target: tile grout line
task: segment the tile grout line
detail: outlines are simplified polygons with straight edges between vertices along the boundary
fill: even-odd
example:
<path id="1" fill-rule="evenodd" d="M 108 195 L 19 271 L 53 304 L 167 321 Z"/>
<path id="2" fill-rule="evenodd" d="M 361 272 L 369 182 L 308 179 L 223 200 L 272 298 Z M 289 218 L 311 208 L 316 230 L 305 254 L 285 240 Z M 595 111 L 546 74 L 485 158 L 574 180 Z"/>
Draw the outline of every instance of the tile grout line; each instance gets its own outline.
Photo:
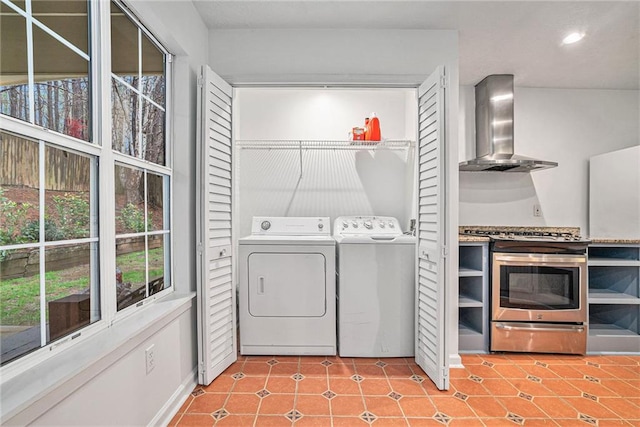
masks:
<path id="1" fill-rule="evenodd" d="M 227 393 L 225 400 L 221 409 L 224 409 L 226 412 L 226 407 L 232 394 L 233 394 L 233 390 L 235 387 L 237 383 L 238 379 L 234 378 L 234 382 Z M 243 373 L 244 367 L 247 362 L 247 358 L 244 358 L 246 359 L 242 360 L 240 368 L 240 372 Z M 214 419 L 214 423 L 213 426 L 216 426 L 221 419 Z M 238 362 L 238 360 L 235 361 Z"/>
<path id="2" fill-rule="evenodd" d="M 263 397 L 259 397 L 260 400 L 259 400 L 258 404 L 254 418 L 253 426 L 255 427 L 259 416 L 261 405 L 262 405 Z M 265 377 L 265 380 L 262 389 L 265 389 L 269 379 L 271 375 L 271 371 L 274 365 L 271 365 L 267 363 L 269 361 L 262 361 L 266 364 L 269 365 L 269 369 Z M 273 355 L 272 359 L 268 359 L 270 360 L 274 359 L 277 360 Z"/>
<path id="3" fill-rule="evenodd" d="M 331 380 L 330 382 L 331 375 L 329 369 L 330 366 L 333 366 L 333 361 L 331 365 L 325 365 L 326 371 L 327 390 L 331 391 L 333 393 L 331 389 Z M 333 427 L 333 414 L 331 402 L 332 399 L 328 399 L 329 416 L 330 426 L 331 427 Z M 324 360 L 328 360 L 327 356 Z"/>
<path id="4" fill-rule="evenodd" d="M 533 416 L 528 418 L 524 416 L 515 414 L 523 418 L 523 421 L 545 419 L 550 422 L 555 426 L 562 425 L 559 420 L 564 420 L 564 418 L 555 419 L 550 416 L 547 411 L 536 402 L 536 398 L 548 397 L 556 399 L 574 410 L 579 414 L 584 414 L 584 415 L 597 420 L 622 422 L 626 425 L 631 425 L 631 422 L 625 420 L 622 415 L 618 415 L 621 411 L 615 410 L 610 406 L 599 401 L 596 402 L 603 408 L 611 412 L 612 417 L 604 418 L 594 417 L 579 409 L 568 401 L 566 399 L 572 398 L 579 399 L 585 391 L 581 387 L 577 387 L 575 381 L 584 380 L 584 373 L 582 378 L 575 377 L 565 378 L 548 366 L 566 365 L 577 370 L 577 373 L 582 373 L 580 368 L 576 365 L 565 361 L 559 361 L 556 365 L 553 360 L 541 359 L 546 362 L 540 362 L 548 365 L 543 368 L 551 370 L 556 375 L 550 378 L 545 375 L 541 377 L 540 385 L 544 387 L 550 393 L 533 393 L 530 401 L 540 412 L 545 418 Z M 524 393 L 521 389 L 514 384 L 513 380 L 523 381 L 527 378 L 511 378 L 513 375 L 508 374 L 509 371 L 501 372 L 497 370 L 495 365 L 499 365 L 501 363 L 492 363 L 498 360 L 504 361 L 506 366 L 513 367 L 515 373 L 520 372 L 527 375 L 538 376 L 523 368 L 523 365 L 519 363 L 517 359 L 502 358 L 496 359 L 490 357 L 480 360 L 494 364 L 490 368 L 497 374 L 495 378 L 503 381 L 510 385 L 518 393 L 515 395 L 497 395 L 489 391 L 484 384 L 479 384 L 487 393 L 499 403 L 500 407 L 508 413 L 506 406 L 502 401 L 501 397 L 517 397 L 520 393 Z M 627 380 L 631 381 L 634 378 L 621 378 L 620 375 L 624 374 L 625 370 L 629 370 L 628 366 L 624 364 L 623 369 L 617 372 L 613 369 L 609 370 L 605 369 L 603 370 L 606 375 L 605 379 L 610 380 L 620 381 L 628 386 L 632 388 L 637 388 L 635 383 L 626 381 Z M 604 396 L 596 392 L 594 395 L 601 397 L 624 399 L 624 397 L 618 393 L 612 383 L 606 385 L 599 381 L 599 386 L 603 388 Z M 475 419 L 482 425 L 486 426 L 493 421 L 500 420 L 506 420 L 506 417 L 480 417 L 475 409 L 465 399 L 465 402 L 473 414 Z M 562 389 L 554 389 L 548 388 L 549 383 L 544 384 L 544 379 L 549 380 L 557 380 L 560 387 L 569 387 L 580 394 L 572 395 L 561 393 Z M 241 392 L 235 392 L 239 380 L 234 378 L 233 382 L 226 393 L 222 409 L 225 409 L 231 397 L 238 394 L 245 394 Z M 191 399 L 183 411 L 175 421 L 176 426 L 185 421 L 184 416 L 190 414 L 189 408 L 193 407 L 195 398 L 192 394 L 189 398 Z M 365 393 L 362 386 L 361 382 L 357 382 L 359 394 L 365 411 L 371 412 L 366 400 L 366 396 L 374 396 Z M 393 393 L 395 391 L 392 382 L 392 377 L 387 370 L 389 363 L 385 367 L 380 367 L 383 373 L 386 384 Z M 423 392 L 423 397 L 433 404 L 433 397 L 438 394 L 430 394 L 424 384 L 428 377 L 418 384 Z M 296 409 L 299 402 L 299 396 L 301 396 L 299 382 L 297 380 L 294 388 L 293 409 Z M 331 378 L 339 378 L 331 375 L 327 366 L 324 366 L 325 383 L 327 390 L 331 390 Z M 270 365 L 264 378 L 263 389 L 266 389 L 270 378 L 274 378 L 272 375 L 273 366 Z M 400 366 L 409 366 L 409 371 L 416 375 L 422 376 L 422 372 L 416 373 L 413 365 L 409 363 L 405 358 L 402 363 L 397 364 Z M 329 401 L 328 408 L 329 425 L 334 426 L 334 416 L 331 401 Z M 393 399 L 399 407 L 401 416 L 402 416 L 406 424 L 410 424 L 405 412 L 398 400 Z M 263 398 L 260 398 L 253 421 L 254 427 L 257 423 Z M 355 375 L 359 375 L 358 370 L 358 365 L 355 358 L 349 361 Z M 241 372 L 244 371 L 245 367 L 250 360 L 249 357 L 238 361 Z M 303 367 L 303 358 L 297 357 L 297 370 L 299 374 Z M 342 418 L 352 416 L 359 418 L 357 413 L 351 413 L 335 417 Z M 209 414 L 212 418 L 214 426 L 219 425 L 219 419 L 213 418 L 213 413 Z M 456 386 L 454 378 L 450 385 L 454 390 L 460 391 Z M 532 366 L 536 364 L 536 358 L 530 358 L 528 361 L 533 363 Z M 198 385 L 194 390 L 200 389 L 204 392 L 204 387 Z M 204 393 L 219 395 L 220 393 L 212 391 Z M 290 420 L 293 427 L 298 420 Z M 374 373 L 374 377 L 369 377 L 369 379 L 378 379 Z M 464 380 L 464 377 L 456 377 L 456 379 Z M 469 370 L 465 368 L 468 374 L 473 374 Z M 451 399 L 452 395 L 443 396 Z M 367 423 L 371 426 L 376 421 Z M 631 402 L 633 405 L 638 406 L 636 402 Z M 583 359 L 583 363 L 587 363 L 587 360 Z M 428 417 L 425 419 L 433 419 L 433 417 Z M 524 363 L 528 366 L 532 363 Z M 385 397 L 383 396 L 374 395 L 377 397 Z M 382 418 L 392 417 L 389 415 Z M 476 396 L 475 393 L 469 396 Z M 376 415 L 376 419 L 381 417 Z M 600 380 L 601 378 L 593 376 Z M 324 417 L 324 414 L 318 416 Z M 437 412 L 437 407 L 434 406 Z M 261 376 L 257 374 L 254 376 Z M 567 393 L 574 393 L 573 391 Z M 345 366 L 349 366 L 347 363 Z"/>
<path id="5" fill-rule="evenodd" d="M 404 398 L 404 394 L 403 396 L 402 394 L 399 400 L 394 399 L 391 399 L 395 401 L 399 408 L 406 426 L 410 427 L 410 424 L 400 402 L 400 399 Z M 386 371 L 386 366 L 391 366 L 387 364 L 383 369 L 384 374 L 388 384 L 391 391 L 391 393 L 396 393 L 387 372 Z M 405 364 L 400 366 L 407 366 L 412 373 L 413 371 L 409 365 L 406 360 L 406 358 L 403 358 Z M 400 394 L 399 391 L 398 394 Z"/>

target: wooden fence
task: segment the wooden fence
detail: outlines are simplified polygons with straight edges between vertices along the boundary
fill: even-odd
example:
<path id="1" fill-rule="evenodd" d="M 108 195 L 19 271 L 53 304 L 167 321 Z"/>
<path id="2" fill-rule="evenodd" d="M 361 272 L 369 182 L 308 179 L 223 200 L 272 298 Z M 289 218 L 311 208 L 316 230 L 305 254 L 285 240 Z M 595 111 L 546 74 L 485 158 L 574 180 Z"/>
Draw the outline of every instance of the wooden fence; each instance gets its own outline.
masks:
<path id="1" fill-rule="evenodd" d="M 4 133 L 0 133 L 0 185 L 24 187 L 39 188 L 39 144 L 33 141 Z M 90 176 L 91 171 L 89 158 L 47 145 L 45 152 L 45 190 L 73 192 L 85 192 L 89 190 Z"/>

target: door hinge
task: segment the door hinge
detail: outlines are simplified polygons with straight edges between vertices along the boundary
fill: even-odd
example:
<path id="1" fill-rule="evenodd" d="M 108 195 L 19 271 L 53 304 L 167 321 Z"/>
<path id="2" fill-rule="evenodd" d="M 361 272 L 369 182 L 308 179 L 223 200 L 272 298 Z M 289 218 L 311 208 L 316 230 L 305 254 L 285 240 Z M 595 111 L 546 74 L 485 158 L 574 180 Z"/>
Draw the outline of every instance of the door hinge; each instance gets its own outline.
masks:
<path id="1" fill-rule="evenodd" d="M 197 79 L 197 85 L 200 87 L 204 86 L 203 85 L 203 76 L 201 75 L 199 75 Z"/>
<path id="2" fill-rule="evenodd" d="M 447 246 L 442 246 L 442 257 L 445 258 L 447 257 L 449 253 L 448 248 Z"/>
<path id="3" fill-rule="evenodd" d="M 203 251 L 203 247 L 202 243 L 198 243 L 197 246 L 197 251 L 198 255 L 202 255 Z"/>
<path id="4" fill-rule="evenodd" d="M 443 75 L 441 76 L 440 77 L 440 86 L 441 88 L 445 88 L 448 87 L 448 80 L 447 76 Z"/>

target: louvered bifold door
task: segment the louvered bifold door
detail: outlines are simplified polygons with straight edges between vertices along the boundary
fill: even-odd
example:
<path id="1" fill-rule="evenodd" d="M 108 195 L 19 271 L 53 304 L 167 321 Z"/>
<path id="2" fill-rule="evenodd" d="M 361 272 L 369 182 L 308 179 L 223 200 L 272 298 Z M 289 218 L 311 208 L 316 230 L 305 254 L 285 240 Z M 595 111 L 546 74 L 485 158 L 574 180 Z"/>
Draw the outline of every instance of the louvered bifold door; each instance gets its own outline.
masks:
<path id="1" fill-rule="evenodd" d="M 204 65 L 198 81 L 199 88 L 198 97 L 198 156 L 196 162 L 198 169 L 197 201 L 198 281 L 197 297 L 198 313 L 197 319 L 199 354 L 199 383 L 207 385 L 237 359 L 235 290 L 233 276 L 232 218 L 232 87 Z"/>
<path id="2" fill-rule="evenodd" d="M 417 248 L 416 297 L 416 339 L 415 358 L 417 363 L 441 390 L 446 390 L 449 386 L 448 363 L 444 320 L 445 315 L 444 263 L 445 249 L 443 245 L 444 229 L 444 142 L 445 82 L 444 69 L 438 68 L 420 87 L 418 93 L 418 112 L 419 116 L 417 162 L 418 194 Z"/>

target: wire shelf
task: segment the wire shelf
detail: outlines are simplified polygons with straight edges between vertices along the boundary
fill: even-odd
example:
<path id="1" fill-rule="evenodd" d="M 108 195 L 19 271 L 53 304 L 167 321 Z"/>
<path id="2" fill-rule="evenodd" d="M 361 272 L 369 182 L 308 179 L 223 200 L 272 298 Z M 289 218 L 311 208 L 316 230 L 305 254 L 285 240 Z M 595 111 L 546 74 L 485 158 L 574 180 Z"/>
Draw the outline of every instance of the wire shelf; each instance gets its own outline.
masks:
<path id="1" fill-rule="evenodd" d="M 379 142 L 375 141 L 336 141 L 308 140 L 235 140 L 235 146 L 244 149 L 273 150 L 404 150 L 414 145 L 413 141 L 405 140 L 384 140 Z"/>

